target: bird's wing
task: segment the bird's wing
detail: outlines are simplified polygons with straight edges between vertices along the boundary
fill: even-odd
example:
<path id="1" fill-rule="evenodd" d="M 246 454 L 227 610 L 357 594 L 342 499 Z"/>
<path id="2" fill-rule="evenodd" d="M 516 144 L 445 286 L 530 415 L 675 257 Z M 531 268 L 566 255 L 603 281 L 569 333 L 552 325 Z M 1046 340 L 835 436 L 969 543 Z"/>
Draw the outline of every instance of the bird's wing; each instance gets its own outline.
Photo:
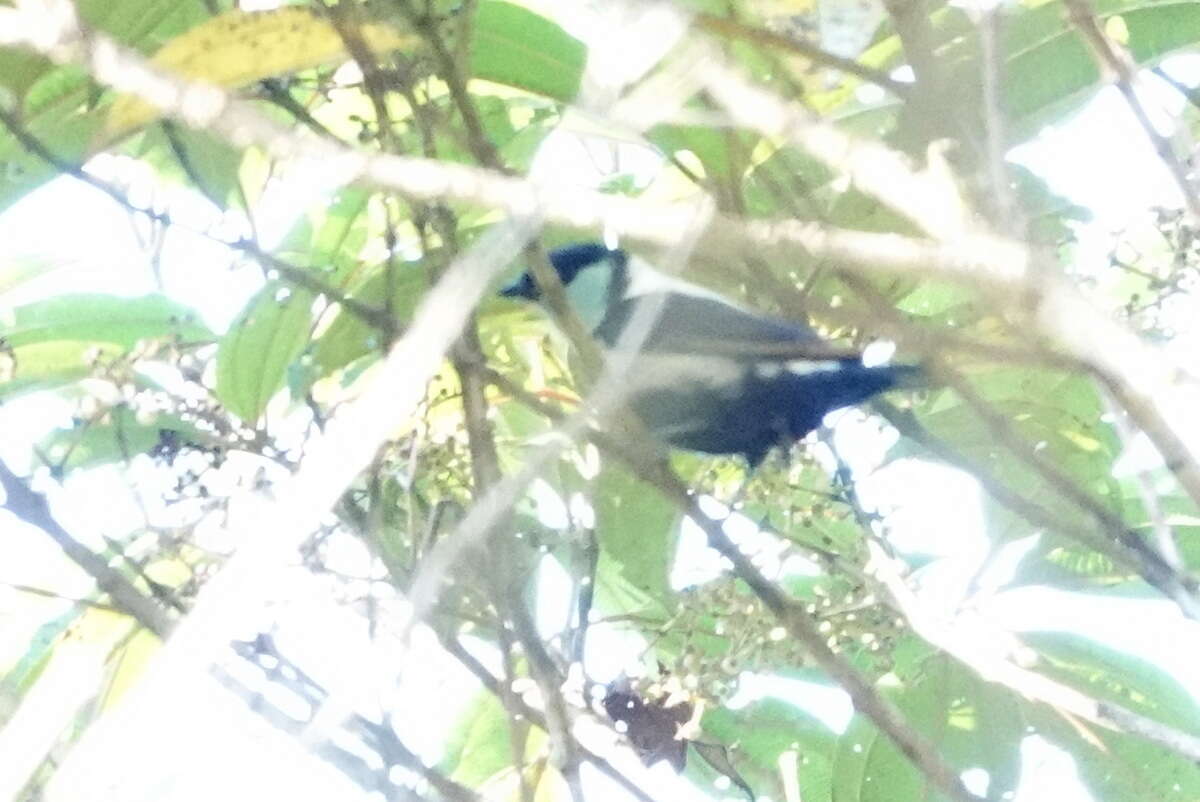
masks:
<path id="1" fill-rule="evenodd" d="M 858 352 L 823 341 L 808 327 L 799 323 L 757 315 L 713 298 L 672 293 L 652 293 L 623 299 L 610 307 L 594 334 L 609 347 L 614 347 L 639 310 L 650 306 L 646 313 L 654 318 L 646 339 L 639 345 L 642 351 L 664 353 L 704 353 L 739 358 L 832 360 L 858 357 Z"/>

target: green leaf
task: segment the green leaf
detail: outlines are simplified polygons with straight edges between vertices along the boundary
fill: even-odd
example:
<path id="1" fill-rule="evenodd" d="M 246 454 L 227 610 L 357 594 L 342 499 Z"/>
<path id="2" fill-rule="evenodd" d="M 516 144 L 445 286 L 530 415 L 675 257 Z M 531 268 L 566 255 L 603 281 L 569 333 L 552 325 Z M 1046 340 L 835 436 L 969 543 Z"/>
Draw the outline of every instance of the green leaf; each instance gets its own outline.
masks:
<path id="1" fill-rule="evenodd" d="M 317 66 L 345 57 L 345 45 L 334 24 L 313 10 L 302 6 L 284 6 L 276 9 L 261 11 L 232 10 L 206 19 L 171 39 L 155 53 L 151 60 L 154 65 L 186 77 L 229 89 L 241 87 L 262 79 Z M 100 137 L 106 142 L 111 142 L 159 116 L 158 110 L 136 97 L 122 94 L 111 106 Z M 362 25 L 359 31 L 365 44 L 374 52 L 384 52 L 412 45 L 416 38 L 380 24 Z"/>
<path id="2" fill-rule="evenodd" d="M 90 374 L 89 359 L 97 349 L 94 343 L 64 340 L 41 343 L 35 343 L 0 352 L 0 400 L 9 400 L 24 394 L 41 390 L 52 389 L 76 382 Z M 110 346 L 107 350 L 101 349 L 96 355 L 113 356 L 116 350 Z"/>
<path id="3" fill-rule="evenodd" d="M 1001 45 L 1004 112 L 1007 118 L 1006 133 L 1013 144 L 1034 136 L 1045 124 L 1062 118 L 1085 103 L 1103 84 L 1094 57 L 1072 23 L 1065 3 L 1058 0 L 1028 6 L 1015 6 L 1005 15 Z M 1101 0 L 1093 4 L 1101 27 L 1118 15 L 1128 33 L 1127 47 L 1137 65 L 1148 65 L 1200 41 L 1200 3 L 1175 0 Z M 934 36 L 933 46 L 942 73 L 963 78 L 953 82 L 953 103 L 962 108 L 977 108 L 981 57 L 975 23 L 959 8 L 943 8 L 930 15 Z M 905 57 L 897 35 L 884 37 L 859 58 L 863 63 L 886 70 L 899 66 Z M 891 98 L 866 108 L 840 95 L 845 112 L 857 117 L 894 119 L 899 107 Z"/>
<path id="4" fill-rule="evenodd" d="M 122 406 L 113 409 L 104 421 L 96 423 L 82 423 L 75 428 L 55 430 L 39 444 L 40 451 L 54 464 L 72 470 L 127 461 L 135 456 L 149 452 L 161 442 L 163 430 L 177 432 L 190 442 L 207 443 L 211 438 L 176 416 L 163 414 L 155 416 L 149 423 L 140 423 L 129 408 Z"/>
<path id="5" fill-rule="evenodd" d="M 0 48 L 0 81 L 22 101 L 19 107 L 25 128 L 59 158 L 71 162 L 82 162 L 102 121 L 95 108 L 99 93 L 85 71 L 73 65 L 57 67 L 48 61 L 19 51 Z M 209 16 L 202 0 L 82 0 L 76 5 L 88 27 L 104 31 L 122 43 L 144 52 L 154 49 L 165 39 L 186 29 Z M 39 157 L 29 152 L 4 127 L 0 127 L 0 200 L 0 211 L 57 174 L 57 170 Z"/>
<path id="6" fill-rule="evenodd" d="M 726 744 L 737 744 L 740 759 L 736 763 L 737 768 L 760 794 L 766 795 L 769 787 L 777 783 L 781 765 L 780 756 L 792 749 L 798 753 L 799 769 L 796 776 L 804 802 L 828 802 L 830 798 L 831 767 L 837 734 L 799 703 L 795 704 L 775 698 L 764 698 L 739 709 L 717 708 L 706 714 L 703 720 L 704 735 Z M 808 670 L 782 672 L 785 677 L 828 686 L 828 680 L 816 671 Z M 783 796 L 771 794 L 773 799 Z"/>
<path id="7" fill-rule="evenodd" d="M 52 619 L 46 620 L 32 634 L 27 642 L 23 653 L 9 666 L 4 667 L 5 672 L 0 678 L 0 699 L 20 698 L 33 686 L 53 657 L 56 649 L 62 642 L 62 636 L 71 629 L 90 608 L 83 604 L 78 604 Z"/>
<path id="8" fill-rule="evenodd" d="M 240 201 L 239 184 L 239 171 L 242 161 L 242 152 L 222 139 L 204 132 L 182 126 L 174 126 L 174 137 L 181 147 L 188 166 L 198 181 L 197 189 L 219 206 L 224 207 Z M 162 125 L 148 129 L 140 141 L 136 152 L 139 158 L 155 166 L 160 173 L 180 181 L 189 180 L 194 176 L 188 174 L 176 153 Z"/>
<path id="9" fill-rule="evenodd" d="M 312 324 L 314 295 L 309 291 L 293 289 L 281 282 L 269 282 L 244 308 L 237 321 L 221 341 L 217 355 L 216 395 L 225 406 L 250 425 L 256 423 L 272 398 L 284 385 L 288 366 L 300 355 L 308 341 Z"/>
<path id="10" fill-rule="evenodd" d="M 555 23 L 523 7 L 498 0 L 482 0 L 473 21 L 470 69 L 473 76 L 544 95 L 565 102 L 574 99 L 578 92 L 586 58 L 586 46 Z"/>
<path id="11" fill-rule="evenodd" d="M 313 361 L 319 377 L 324 377 L 381 347 L 381 334 L 377 329 L 343 309 L 316 343 L 313 352 Z M 392 312 L 398 323 L 402 324 L 409 320 L 421 298 L 426 285 L 425 275 L 420 263 L 410 263 L 402 266 L 394 277 Z M 354 299 L 378 308 L 383 308 L 388 280 L 386 270 L 377 269 L 372 276 L 350 295 Z"/>
<path id="12" fill-rule="evenodd" d="M 1060 712 L 1044 705 L 1027 705 L 1031 734 L 1035 732 L 1070 754 L 1081 779 L 1094 799 L 1104 802 L 1190 802 L 1200 797 L 1200 769 L 1191 761 L 1139 737 L 1111 731 L 1064 717 Z"/>
<path id="13" fill-rule="evenodd" d="M 62 340 L 95 343 L 107 343 L 128 349 L 141 339 L 176 337 L 188 341 L 205 341 L 213 339 L 213 334 L 199 322 L 193 310 L 163 296 L 124 297 L 98 294 L 65 294 L 18 307 L 9 314 L 0 313 L 0 338 L 10 347 Z"/>
<path id="14" fill-rule="evenodd" d="M 474 787 L 511 765 L 511 730 L 505 710 L 495 696 L 487 692 L 480 692 L 475 702 L 462 718 L 457 728 L 449 734 L 443 758 L 437 768 L 456 781 Z"/>
<path id="15" fill-rule="evenodd" d="M 1136 655 L 1121 651 L 1077 634 L 1066 632 L 1034 632 L 1024 634 L 1023 639 L 1051 662 L 1042 672 L 1080 688 L 1088 694 L 1129 707 L 1147 716 L 1196 735 L 1200 736 L 1200 707 L 1190 692 L 1172 675 L 1155 664 Z M 1124 597 L 1118 590 L 1107 596 Z"/>
<path id="16" fill-rule="evenodd" d="M 616 573 L 638 591 L 664 606 L 671 593 L 669 585 L 669 569 L 678 533 L 679 515 L 676 508 L 648 485 L 638 480 L 621 468 L 606 466 L 597 478 L 593 498 L 596 520 L 596 535 L 601 550 L 598 570 L 601 582 L 608 573 Z"/>
<path id="17" fill-rule="evenodd" d="M 52 62 L 40 55 L 16 48 L 0 48 L 0 86 L 14 97 L 19 98 L 33 85 L 42 74 L 52 67 Z M 0 93 L 1 100 L 4 93 Z"/>
<path id="18" fill-rule="evenodd" d="M 45 275 L 63 264 L 59 261 L 52 261 L 36 256 L 17 256 L 7 258 L 0 266 L 0 296 L 32 279 Z"/>
<path id="19" fill-rule="evenodd" d="M 210 17 L 203 0 L 80 0 L 77 4 L 81 17 L 91 26 L 107 33 L 123 43 L 147 52 L 157 48 L 166 39 Z"/>
<path id="20" fill-rule="evenodd" d="M 1005 68 L 1006 110 L 1022 132 L 1033 133 L 1037 127 L 1079 105 L 1100 86 L 1100 75 L 1093 55 L 1072 24 L 1063 3 L 1050 3 L 1015 16 L 1004 37 L 1009 58 Z M 1145 2 L 1122 0 L 1095 3 L 1100 26 L 1115 16 L 1120 16 L 1128 32 L 1127 48 L 1137 64 L 1150 63 L 1175 50 L 1192 45 L 1200 38 L 1200 2 Z"/>
<path id="21" fill-rule="evenodd" d="M 1024 722 L 1017 699 L 1003 688 L 991 685 L 947 656 L 939 655 L 922 661 L 919 672 L 898 688 L 886 688 L 884 693 L 901 711 L 912 728 L 929 738 L 950 765 L 960 769 L 983 768 L 989 776 L 988 798 L 1000 799 L 1014 791 L 1019 777 L 1019 743 L 1024 734 Z M 833 798 L 845 802 L 892 802 L 899 800 L 928 798 L 927 778 L 866 718 L 858 715 L 839 739 L 833 767 Z"/>
<path id="22" fill-rule="evenodd" d="M 31 99 L 23 116 L 27 131 L 61 160 L 75 163 L 82 161 L 98 122 L 84 110 L 88 100 L 88 82 L 83 72 L 76 67 L 64 67 L 50 72 L 34 83 L 27 94 Z M 30 191 L 58 174 L 57 168 L 28 150 L 4 127 L 0 125 L 0 162 L 5 166 L 0 172 L 0 212 Z M 54 97 L 37 97 L 43 90 Z"/>

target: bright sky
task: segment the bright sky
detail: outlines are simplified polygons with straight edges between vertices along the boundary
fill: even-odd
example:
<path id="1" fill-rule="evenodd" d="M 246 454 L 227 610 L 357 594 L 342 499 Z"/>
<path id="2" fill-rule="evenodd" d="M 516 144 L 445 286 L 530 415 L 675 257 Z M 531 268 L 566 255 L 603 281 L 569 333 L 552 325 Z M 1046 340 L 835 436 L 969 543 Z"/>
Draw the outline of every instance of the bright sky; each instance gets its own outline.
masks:
<path id="1" fill-rule="evenodd" d="M 63 289 L 136 295 L 160 289 L 195 307 L 213 328 L 222 330 L 263 280 L 255 266 L 234 267 L 234 255 L 202 236 L 172 232 L 162 250 L 158 276 L 139 240 L 147 231 L 102 195 L 67 178 L 39 189 L 0 216 L 0 262 L 35 257 L 54 267 L 52 275 L 26 289 L 28 297 Z M 941 556 L 925 570 L 922 585 L 925 601 L 952 610 L 986 550 L 981 499 L 973 478 L 930 463 L 910 459 L 877 470 L 885 454 L 876 424 L 854 413 L 838 417 L 838 448 L 853 460 L 864 501 L 892 513 L 891 536 L 901 547 Z M 1014 157 L 1046 178 L 1054 189 L 1096 212 L 1095 222 L 1080 229 L 1081 258 L 1105 265 L 1113 231 L 1144 221 L 1147 207 L 1175 203 L 1177 192 L 1115 92 L 1106 90 L 1081 113 L 1014 152 Z M 371 640 L 362 618 L 336 603 L 323 582 L 297 570 L 292 586 L 280 589 L 280 604 L 266 616 L 278 629 L 281 646 L 323 682 L 357 700 L 365 689 L 410 712 L 438 686 L 437 699 L 471 700 L 472 681 L 428 643 L 422 661 L 405 660 L 388 639 Z M 187 771 L 196 784 L 179 786 L 161 799 L 253 798 L 284 793 L 293 801 L 367 798 L 339 778 L 299 757 L 295 745 L 247 722 L 246 712 L 215 703 L 190 705 L 197 742 L 183 752 L 202 767 L 226 766 L 227 772 Z M 983 613 L 1012 631 L 1064 629 L 1083 632 L 1156 662 L 1199 697 L 1200 632 L 1164 602 L 1114 602 L 1031 588 L 987 598 Z M 101 534 L 119 535 L 140 517 L 126 478 L 114 470 L 98 470 L 71 478 L 56 509 L 88 544 L 102 549 Z M 0 516 L 0 582 L 52 588 L 68 596 L 87 594 L 91 582 L 80 573 L 63 569 L 63 560 L 45 536 Z M 38 395 L 0 407 L 0 457 L 19 471 L 27 468 L 31 444 L 52 426 L 69 423 L 70 404 Z M 1035 737 L 1026 742 L 1027 771 L 1018 801 L 1086 799 L 1069 756 Z M 837 732 L 845 728 L 850 712 L 844 693 L 781 678 L 745 676 L 733 707 L 768 694 L 805 706 Z M 0 667 L 21 654 L 36 627 L 65 609 L 63 605 L 0 586 Z M 269 248 L 307 203 L 316 203 L 329 186 L 279 185 L 266 197 L 257 222 Z M 542 159 L 584 183 L 596 181 L 595 155 L 610 153 L 566 134 L 545 144 Z M 589 669 L 601 681 L 627 668 L 642 644 L 608 635 L 599 627 L 590 638 Z M 411 745 L 433 760 L 452 717 L 444 707 L 416 717 L 423 725 L 409 734 Z M 679 584 L 701 581 L 715 569 L 695 532 L 687 533 L 676 579 Z M 220 223 L 211 207 L 189 193 L 175 191 L 168 200 L 173 214 L 201 229 Z M 696 791 L 674 776 L 661 776 L 663 799 L 700 798 Z M 176 717 L 129 735 L 138 749 L 154 749 L 154 733 L 179 725 Z M 90 166 L 100 175 L 141 168 L 123 159 L 99 156 Z M 621 165 L 652 167 L 658 158 L 637 148 L 623 148 Z M 548 568 L 543 575 L 543 599 L 561 598 L 562 573 Z M 1200 58 L 1174 59 L 1167 67 L 1180 76 L 1200 76 Z M 364 573 L 367 556 L 352 543 L 344 543 L 341 560 Z M 1183 101 L 1159 86 L 1147 98 L 1175 114 Z M 1200 348 L 1200 325 L 1194 317 L 1180 320 L 1182 341 Z M 399 688 L 376 668 L 408 663 Z M 160 755 L 164 769 L 178 762 L 180 743 L 169 741 L 172 748 Z M 554 604 L 542 604 L 542 625 L 552 632 Z M 738 537 L 755 537 L 751 527 L 738 523 Z M 68 671 L 61 687 L 81 684 Z M 113 754 L 139 754 L 117 743 Z M 63 220 L 70 220 L 70 237 L 63 236 Z"/>

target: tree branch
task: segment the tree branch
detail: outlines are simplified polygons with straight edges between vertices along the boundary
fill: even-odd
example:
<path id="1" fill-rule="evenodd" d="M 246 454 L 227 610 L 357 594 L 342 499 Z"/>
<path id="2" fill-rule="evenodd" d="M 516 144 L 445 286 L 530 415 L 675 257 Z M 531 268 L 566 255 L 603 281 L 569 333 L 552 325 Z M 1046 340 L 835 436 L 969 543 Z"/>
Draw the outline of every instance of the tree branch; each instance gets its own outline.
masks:
<path id="1" fill-rule="evenodd" d="M 1071 21 L 1093 53 L 1102 76 L 1115 84 L 1136 120 L 1177 185 L 1194 222 L 1200 223 L 1200 199 L 1187 167 L 1176 154 L 1171 141 L 1158 132 L 1136 93 L 1137 67 L 1128 53 L 1107 35 L 1099 21 L 1090 0 L 1064 0 Z"/>
<path id="2" fill-rule="evenodd" d="M 143 594 L 124 576 L 113 568 L 103 559 L 74 538 L 51 513 L 45 496 L 32 490 L 27 483 L 15 475 L 6 464 L 0 461 L 0 483 L 5 493 L 4 507 L 21 520 L 45 532 L 59 547 L 68 558 L 86 572 L 123 612 L 133 617 L 143 626 L 161 638 L 167 638 L 175 624 L 164 610 Z"/>

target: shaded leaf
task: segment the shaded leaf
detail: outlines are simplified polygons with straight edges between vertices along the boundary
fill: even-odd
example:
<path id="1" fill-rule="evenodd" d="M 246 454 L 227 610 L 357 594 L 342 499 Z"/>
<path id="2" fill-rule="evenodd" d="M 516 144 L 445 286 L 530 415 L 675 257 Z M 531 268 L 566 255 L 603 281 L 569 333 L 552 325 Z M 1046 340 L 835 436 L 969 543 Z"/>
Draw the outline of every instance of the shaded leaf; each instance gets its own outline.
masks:
<path id="1" fill-rule="evenodd" d="M 462 718 L 459 724 L 449 735 L 444 754 L 438 768 L 452 779 L 470 786 L 476 786 L 510 765 L 512 760 L 511 741 L 511 730 L 505 709 L 491 693 L 481 692 L 474 703 Z"/>
<path id="2" fill-rule="evenodd" d="M 217 355 L 216 395 L 222 403 L 246 422 L 252 424 L 258 421 L 271 399 L 284 385 L 288 366 L 300 355 L 308 341 L 312 320 L 313 293 L 303 290 L 295 290 L 280 282 L 270 282 L 249 301 L 228 333 L 222 338 Z"/>
<path id="3" fill-rule="evenodd" d="M 175 337 L 188 341 L 205 341 L 213 339 L 213 334 L 201 323 L 191 309 L 160 295 L 125 297 L 96 294 L 65 294 L 21 306 L 6 314 L 0 311 L 0 338 L 10 347 L 61 340 L 96 343 L 108 343 L 125 348 L 131 347 L 141 339 Z"/>
<path id="4" fill-rule="evenodd" d="M 75 382 L 90 374 L 89 358 L 95 355 L 112 356 L 114 348 L 98 349 L 94 343 L 65 340 L 28 344 L 27 345 L 0 351 L 0 399 L 10 399 L 27 393 L 45 389 L 51 389 Z"/>
<path id="5" fill-rule="evenodd" d="M 638 480 L 621 468 L 605 466 L 596 481 L 594 500 L 596 520 L 596 535 L 601 551 L 598 572 L 602 576 L 614 571 L 635 588 L 660 604 L 665 604 L 670 594 L 669 581 L 669 567 L 677 534 L 679 516 L 675 507 L 645 483 Z"/>
<path id="6" fill-rule="evenodd" d="M 355 315 L 343 309 L 316 342 L 312 356 L 319 379 L 374 351 L 379 351 L 383 343 L 381 332 Z M 410 318 L 421 298 L 426 285 L 426 277 L 420 264 L 405 264 L 392 279 L 393 287 L 391 310 L 397 322 L 403 324 Z M 386 270 L 379 269 L 350 295 L 355 299 L 377 308 L 383 308 L 389 281 Z"/>
<path id="7" fill-rule="evenodd" d="M 164 432 L 175 432 L 190 442 L 203 443 L 209 440 L 209 436 L 174 415 L 160 414 L 145 423 L 140 422 L 129 408 L 122 406 L 112 410 L 104 421 L 95 423 L 80 423 L 76 428 L 55 430 L 39 444 L 40 451 L 54 464 L 69 470 L 126 462 L 136 456 L 154 451 L 164 440 Z"/>

